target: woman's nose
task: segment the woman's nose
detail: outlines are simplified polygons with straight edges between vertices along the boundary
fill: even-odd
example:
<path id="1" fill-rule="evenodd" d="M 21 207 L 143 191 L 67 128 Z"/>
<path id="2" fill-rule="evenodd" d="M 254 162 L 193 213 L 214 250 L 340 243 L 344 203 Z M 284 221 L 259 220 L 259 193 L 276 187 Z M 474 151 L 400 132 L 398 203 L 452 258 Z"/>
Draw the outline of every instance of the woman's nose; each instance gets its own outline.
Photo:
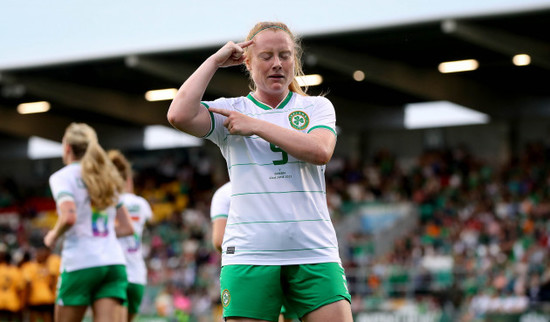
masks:
<path id="1" fill-rule="evenodd" d="M 282 62 L 280 58 L 276 57 L 275 56 L 273 67 L 276 68 L 281 68 L 282 66 Z"/>

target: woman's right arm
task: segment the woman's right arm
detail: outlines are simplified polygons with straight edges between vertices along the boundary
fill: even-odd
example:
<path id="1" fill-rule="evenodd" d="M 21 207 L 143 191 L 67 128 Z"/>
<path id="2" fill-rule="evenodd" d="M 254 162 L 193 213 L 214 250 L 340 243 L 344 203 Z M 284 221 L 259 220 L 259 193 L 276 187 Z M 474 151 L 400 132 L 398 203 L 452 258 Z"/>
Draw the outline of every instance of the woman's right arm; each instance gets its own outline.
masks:
<path id="1" fill-rule="evenodd" d="M 167 115 L 168 120 L 174 127 L 183 132 L 199 137 L 206 135 L 210 129 L 211 123 L 210 116 L 206 108 L 202 107 L 200 103 L 208 85 L 211 79 L 219 67 L 224 67 L 242 64 L 245 58 L 244 52 L 244 48 L 252 44 L 252 41 L 236 44 L 230 41 L 205 61 L 183 84 L 178 91 L 169 108 Z"/>
<path id="2" fill-rule="evenodd" d="M 220 252 L 221 252 L 222 248 L 221 248 L 223 241 L 224 234 L 227 221 L 227 218 L 219 218 L 212 221 L 212 241 L 214 248 Z"/>
<path id="3" fill-rule="evenodd" d="M 55 225 L 54 228 L 49 231 L 44 238 L 44 242 L 47 247 L 52 248 L 54 247 L 57 240 L 69 229 L 75 224 L 76 220 L 76 206 L 73 200 L 67 200 L 58 205 L 58 210 L 59 216 Z"/>

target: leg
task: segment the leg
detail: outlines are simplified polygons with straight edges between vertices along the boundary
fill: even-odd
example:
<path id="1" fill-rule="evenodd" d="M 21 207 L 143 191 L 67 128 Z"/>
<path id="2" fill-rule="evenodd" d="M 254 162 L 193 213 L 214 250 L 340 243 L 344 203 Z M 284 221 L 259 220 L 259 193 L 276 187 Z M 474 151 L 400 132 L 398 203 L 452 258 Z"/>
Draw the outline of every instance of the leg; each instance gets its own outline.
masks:
<path id="1" fill-rule="evenodd" d="M 137 314 L 133 314 L 129 313 L 128 307 L 124 306 L 126 305 L 121 305 L 122 319 L 121 321 L 127 322 L 131 322 L 134 318 L 136 315 Z"/>
<path id="2" fill-rule="evenodd" d="M 290 309 L 289 314 L 284 316 L 292 319 L 293 315 L 301 317 L 301 321 L 312 322 L 352 322 L 353 318 L 350 305 L 351 297 L 347 289 L 347 284 L 343 267 L 338 263 L 327 263 L 296 265 L 291 265 L 284 268 L 283 276 L 288 286 L 285 290 L 285 300 L 284 307 Z"/>
<path id="3" fill-rule="evenodd" d="M 42 321 L 43 322 L 53 322 L 52 316 L 51 316 L 50 312 L 41 312 L 39 316 L 39 317 Z"/>
<path id="4" fill-rule="evenodd" d="M 122 322 L 121 306 L 120 300 L 113 298 L 100 298 L 94 302 L 92 306 L 93 316 L 93 322 Z"/>
<path id="5" fill-rule="evenodd" d="M 55 305 L 53 304 L 51 304 L 51 307 L 50 305 L 45 313 L 44 311 L 43 320 L 45 322 L 54 322 L 54 315 Z"/>
<path id="6" fill-rule="evenodd" d="M 280 273 L 280 266 L 240 265 L 227 265 L 222 268 L 220 279 L 221 301 L 224 308 L 224 315 L 228 321 L 237 321 L 241 322 L 252 321 L 268 321 L 277 322 L 283 300 Z"/>
<path id="7" fill-rule="evenodd" d="M 341 300 L 323 306 L 305 315 L 302 320 L 305 322 L 353 322 L 353 318 L 350 303 L 345 300 Z"/>
<path id="8" fill-rule="evenodd" d="M 35 322 L 39 321 L 40 316 L 39 313 L 33 310 L 29 310 L 29 322 Z"/>
<path id="9" fill-rule="evenodd" d="M 55 322 L 80 322 L 83 318 L 87 308 L 87 306 L 62 306 L 56 305 L 55 310 Z"/>
<path id="10" fill-rule="evenodd" d="M 284 318 L 286 317 L 282 314 L 280 314 L 278 322 L 293 322 L 294 320 L 295 319 L 288 318 Z"/>
<path id="11" fill-rule="evenodd" d="M 122 305 L 121 304 L 119 308 L 120 320 L 122 322 L 131 322 L 132 317 L 129 314 L 128 309 L 126 306 Z"/>
<path id="12" fill-rule="evenodd" d="M 122 309 L 123 303 L 127 298 L 128 280 L 127 282 L 126 267 L 123 265 L 112 265 L 110 266 L 105 266 L 105 278 L 102 282 L 102 285 L 95 290 L 92 307 L 94 322 L 126 322 L 127 318 Z"/>
<path id="13" fill-rule="evenodd" d="M 123 308 L 125 311 L 126 316 L 123 321 L 132 322 L 137 315 L 138 314 L 143 297 L 145 289 L 145 285 L 133 283 L 128 283 L 127 294 L 127 301 L 124 303 Z"/>
<path id="14" fill-rule="evenodd" d="M 29 313 L 29 322 L 40 322 L 38 321 L 47 322 L 53 322 L 52 316 L 49 313 L 49 312 L 33 310 L 30 310 Z"/>

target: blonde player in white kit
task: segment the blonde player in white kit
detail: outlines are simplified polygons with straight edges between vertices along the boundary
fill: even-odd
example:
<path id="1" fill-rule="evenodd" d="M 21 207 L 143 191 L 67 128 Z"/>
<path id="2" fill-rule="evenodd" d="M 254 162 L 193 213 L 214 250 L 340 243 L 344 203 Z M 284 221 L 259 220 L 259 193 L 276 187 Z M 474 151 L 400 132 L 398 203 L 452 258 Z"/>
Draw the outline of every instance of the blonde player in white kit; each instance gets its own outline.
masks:
<path id="1" fill-rule="evenodd" d="M 231 182 L 227 182 L 217 189 L 214 194 L 211 201 L 210 210 L 210 214 L 212 225 L 212 241 L 213 247 L 217 250 L 221 252 L 223 248 L 221 248 L 226 225 L 230 207 L 231 195 Z"/>
<path id="2" fill-rule="evenodd" d="M 214 247 L 217 250 L 221 252 L 224 233 L 231 204 L 231 182 L 227 182 L 217 189 L 212 197 L 210 209 L 210 214 L 212 225 L 212 243 Z M 281 314 L 279 317 L 279 322 L 290 322 L 297 318 L 296 314 L 292 313 L 284 307 L 281 310 Z"/>
<path id="3" fill-rule="evenodd" d="M 131 220 L 125 207 L 117 202 L 123 187 L 123 181 L 97 140 L 97 135 L 91 127 L 83 123 L 71 123 L 66 130 L 63 139 L 63 161 L 67 165 L 50 176 L 50 187 L 57 206 L 58 218 L 54 228 L 48 232 L 44 238 L 44 243 L 51 248 L 61 236 L 64 236 L 61 258 L 61 273 L 58 285 L 55 312 L 55 322 L 81 321 L 88 306 L 92 307 L 94 322 L 120 321 L 121 305 L 126 299 L 127 280 L 124 255 L 116 237 L 133 235 Z"/>
<path id="4" fill-rule="evenodd" d="M 109 150 L 108 156 L 118 170 L 125 183 L 124 193 L 119 197 L 122 204 L 127 208 L 131 218 L 134 230 L 134 236 L 122 237 L 118 239 L 122 247 L 126 260 L 126 268 L 128 279 L 127 300 L 124 304 L 125 309 L 122 315 L 125 321 L 131 322 L 139 312 L 140 307 L 147 282 L 147 269 L 143 255 L 142 244 L 142 236 L 145 224 L 152 218 L 152 210 L 147 200 L 140 196 L 134 194 L 134 189 L 133 174 L 130 163 L 120 151 L 116 150 Z"/>
<path id="5" fill-rule="evenodd" d="M 225 317 L 227 321 L 276 321 L 282 304 L 298 314 L 303 321 L 352 321 L 350 298 L 339 256 L 336 235 L 328 212 L 324 173 L 326 163 L 331 159 L 336 141 L 334 109 L 329 99 L 307 96 L 297 83 L 296 76 L 301 75 L 301 50 L 297 40 L 284 23 L 263 22 L 256 25 L 250 32 L 246 41 L 238 44 L 229 42 L 204 62 L 182 85 L 168 110 L 168 119 L 173 126 L 189 134 L 207 138 L 219 146 L 226 160 L 232 185 L 231 206 L 222 247 L 222 269 L 220 279 Z M 253 91 L 247 96 L 204 102 L 200 101 L 217 68 L 244 64 L 253 83 Z"/>

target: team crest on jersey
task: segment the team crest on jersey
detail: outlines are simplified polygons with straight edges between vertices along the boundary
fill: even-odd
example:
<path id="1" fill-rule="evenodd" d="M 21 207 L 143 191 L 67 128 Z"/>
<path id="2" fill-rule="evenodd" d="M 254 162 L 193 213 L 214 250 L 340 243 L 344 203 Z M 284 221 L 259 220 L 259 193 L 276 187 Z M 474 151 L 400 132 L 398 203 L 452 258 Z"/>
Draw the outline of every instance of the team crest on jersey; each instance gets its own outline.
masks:
<path id="1" fill-rule="evenodd" d="M 231 300 L 231 296 L 228 290 L 226 289 L 222 292 L 221 299 L 223 307 L 227 307 L 229 304 Z"/>
<path id="2" fill-rule="evenodd" d="M 289 118 L 290 125 L 294 128 L 298 130 L 302 130 L 306 128 L 309 124 L 309 118 L 307 114 L 305 112 L 301 111 L 295 111 L 291 113 L 290 113 L 288 118 Z"/>

